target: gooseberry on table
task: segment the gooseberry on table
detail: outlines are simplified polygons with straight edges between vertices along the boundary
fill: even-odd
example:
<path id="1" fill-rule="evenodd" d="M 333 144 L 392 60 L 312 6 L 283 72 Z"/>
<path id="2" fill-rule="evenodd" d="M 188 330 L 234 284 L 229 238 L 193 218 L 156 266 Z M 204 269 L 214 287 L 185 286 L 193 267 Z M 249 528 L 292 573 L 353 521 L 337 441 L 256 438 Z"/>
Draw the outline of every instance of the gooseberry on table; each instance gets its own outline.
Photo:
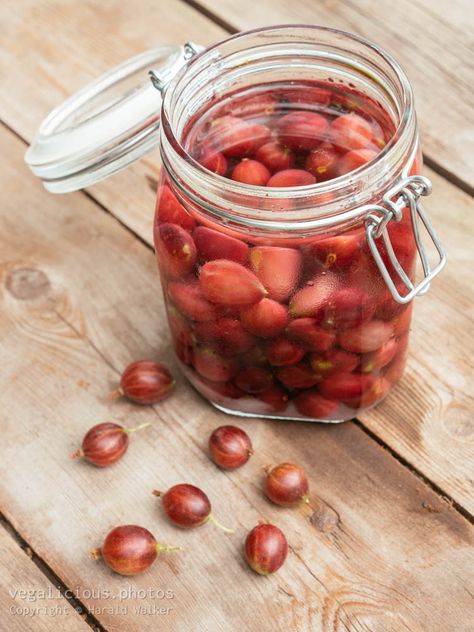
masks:
<path id="1" fill-rule="evenodd" d="M 163 546 L 158 543 L 152 533 L 143 527 L 136 525 L 124 525 L 113 528 L 107 535 L 101 548 L 91 550 L 91 556 L 94 560 L 102 557 L 106 564 L 116 573 L 127 576 L 135 576 L 147 570 L 155 561 L 159 553 L 169 551 L 179 550 L 181 547 L 171 546 Z"/>
<path id="2" fill-rule="evenodd" d="M 211 512 L 211 504 L 207 495 L 199 488 L 190 484 L 178 484 L 173 486 L 163 493 L 157 490 L 153 490 L 153 494 L 161 498 L 163 510 L 170 521 L 177 526 L 188 529 L 197 527 L 207 523 L 213 523 L 227 533 L 233 533 L 234 530 L 223 526 L 217 521 Z"/>
<path id="3" fill-rule="evenodd" d="M 86 434 L 83 439 L 81 448 L 72 454 L 71 458 L 76 459 L 83 458 L 90 463 L 98 467 L 106 467 L 111 465 L 118 461 L 124 455 L 128 448 L 130 434 L 145 428 L 151 425 L 150 423 L 145 423 L 133 428 L 126 428 L 114 422 L 105 422 L 93 426 Z"/>

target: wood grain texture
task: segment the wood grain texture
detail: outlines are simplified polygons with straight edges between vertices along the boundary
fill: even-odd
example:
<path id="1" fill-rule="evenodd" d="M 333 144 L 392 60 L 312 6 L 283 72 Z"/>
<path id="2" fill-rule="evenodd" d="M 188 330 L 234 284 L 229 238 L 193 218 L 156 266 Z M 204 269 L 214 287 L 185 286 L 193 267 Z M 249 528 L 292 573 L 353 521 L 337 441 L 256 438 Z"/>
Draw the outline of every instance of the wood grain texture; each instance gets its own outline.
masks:
<path id="1" fill-rule="evenodd" d="M 124 1 L 110 0 L 81 0 L 80 9 L 74 0 L 21 0 L 5 0 L 0 9 L 2 28 L 0 34 L 0 82 L 3 97 L 0 101 L 0 119 L 30 143 L 43 118 L 66 98 L 106 71 L 129 58 L 144 51 L 167 44 L 181 44 L 189 40 L 206 45 L 225 38 L 226 32 L 186 4 L 178 0 L 128 0 Z M 143 239 L 149 242 L 155 195 L 155 184 L 160 163 L 157 150 L 142 161 L 106 181 L 91 188 L 92 194 Z"/>
<path id="2" fill-rule="evenodd" d="M 472 379 L 474 368 L 474 304 L 472 298 L 474 294 L 473 254 L 474 232 L 473 218 L 474 202 L 470 197 L 431 171 L 425 170 L 433 183 L 434 193 L 426 203 L 435 226 L 439 227 L 442 239 L 448 254 L 448 265 L 439 278 L 434 281 L 428 294 L 415 300 L 410 345 L 411 351 L 405 376 L 381 406 L 360 415 L 361 420 L 388 445 L 474 515 L 474 389 Z"/>
<path id="3" fill-rule="evenodd" d="M 404 68 L 414 88 L 417 112 L 421 130 L 423 150 L 432 162 L 437 164 L 445 173 L 462 182 L 472 191 L 474 187 L 474 92 L 472 88 L 474 73 L 473 11 L 469 0 L 458 0 L 454 3 L 405 0 L 343 0 L 339 1 L 325 0 L 315 2 L 311 0 L 263 0 L 259 2 L 227 0 L 197 0 L 196 4 L 208 10 L 239 31 L 281 23 L 316 24 L 347 30 L 375 42 L 391 53 Z"/>
<path id="4" fill-rule="evenodd" d="M 91 632 L 91 629 L 61 594 L 55 586 L 51 584 L 5 529 L 0 524 L 0 574 L 1 578 L 0 587 L 0 611 L 1 615 L 0 628 L 6 632 L 24 632 L 31 630 L 38 632 Z"/>
<path id="5" fill-rule="evenodd" d="M 3 450 L 1 504 L 10 521 L 68 586 L 96 591 L 85 603 L 103 611 L 97 617 L 108 630 L 225 631 L 232 629 L 311 632 L 399 632 L 404 630 L 469 631 L 474 562 L 472 525 L 352 423 L 333 426 L 242 419 L 257 449 L 249 464 L 237 472 L 223 474 L 207 459 L 206 442 L 211 430 L 230 419 L 217 412 L 180 380 L 175 395 L 154 409 L 135 407 L 123 401 L 111 403 L 105 396 L 116 383 L 119 371 L 132 359 L 149 356 L 172 361 L 154 258 L 148 249 L 81 193 L 62 197 L 50 196 L 29 176 L 22 161 L 23 143 L 0 129 L 0 142 L 10 160 L 0 172 L 0 185 L 5 194 L 0 213 L 0 330 L 2 335 L 0 389 Z M 151 529 L 162 543 L 183 545 L 183 551 L 162 556 L 151 570 L 136 578 L 121 578 L 89 559 L 88 553 L 114 525 L 134 522 Z M 210 496 L 216 518 L 238 530 L 231 537 L 208 526 L 186 533 L 166 523 L 151 490 L 186 481 L 200 485 Z M 130 427 L 149 420 L 154 426 L 134 436 L 125 458 L 111 469 L 101 470 L 68 459 L 88 427 L 110 417 Z M 240 555 L 245 534 L 261 517 L 279 525 L 288 535 L 292 550 L 286 565 L 273 577 L 261 578 L 247 569 Z M 307 511 L 276 509 L 262 498 L 262 464 L 293 460 L 306 468 L 311 480 L 311 506 Z M 173 599 L 125 598 L 117 603 L 126 609 L 109 613 L 103 589 L 118 596 L 123 589 L 171 590 Z M 134 612 L 136 607 L 152 608 L 157 605 L 171 609 L 163 615 Z"/>

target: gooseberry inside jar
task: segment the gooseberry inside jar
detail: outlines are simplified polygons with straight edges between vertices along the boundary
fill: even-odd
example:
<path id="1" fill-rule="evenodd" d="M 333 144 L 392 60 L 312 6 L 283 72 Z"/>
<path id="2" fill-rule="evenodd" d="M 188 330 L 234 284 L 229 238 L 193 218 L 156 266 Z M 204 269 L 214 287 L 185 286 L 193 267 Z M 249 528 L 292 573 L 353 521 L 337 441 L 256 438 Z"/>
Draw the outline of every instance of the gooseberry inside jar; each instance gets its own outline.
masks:
<path id="1" fill-rule="evenodd" d="M 365 214 L 309 228 L 293 227 L 292 218 L 300 219 L 301 200 L 305 193 L 325 187 L 314 215 L 337 198 L 338 181 L 369 188 L 374 184 L 360 176 L 396 141 L 397 123 L 381 103 L 350 84 L 306 79 L 273 82 L 237 89 L 210 100 L 185 123 L 180 144 L 185 155 L 215 176 L 223 192 L 235 185 L 259 198 L 259 212 L 287 217 L 284 230 L 265 230 L 257 216 L 233 218 L 234 206 L 224 203 L 217 214 L 185 192 L 186 187 L 164 170 L 158 189 L 154 227 L 154 239 L 174 348 L 186 376 L 196 389 L 215 406 L 232 414 L 334 422 L 345 420 L 380 402 L 403 373 L 412 307 L 395 302 L 366 243 Z M 400 221 L 389 223 L 388 232 L 396 257 L 410 279 L 414 281 L 416 248 L 409 208 L 405 208 Z M 421 166 L 415 143 L 411 144 L 411 163 L 405 162 L 406 172 L 418 173 Z M 378 246 L 389 274 L 397 276 L 385 245 Z M 380 188 L 374 187 L 373 204 L 380 203 Z M 278 188 L 279 197 L 271 195 Z"/>

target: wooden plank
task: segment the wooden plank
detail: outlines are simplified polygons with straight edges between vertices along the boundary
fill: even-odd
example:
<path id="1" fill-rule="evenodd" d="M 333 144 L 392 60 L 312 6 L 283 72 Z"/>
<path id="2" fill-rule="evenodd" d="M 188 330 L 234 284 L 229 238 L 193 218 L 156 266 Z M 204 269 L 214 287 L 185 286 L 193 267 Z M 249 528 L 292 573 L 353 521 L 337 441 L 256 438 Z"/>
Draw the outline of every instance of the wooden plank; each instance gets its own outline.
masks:
<path id="1" fill-rule="evenodd" d="M 63 632 L 91 632 L 90 628 L 72 606 L 48 580 L 8 533 L 0 524 L 0 574 L 1 578 L 0 589 L 0 610 L 2 614 L 1 629 L 10 632 L 24 632 L 29 629 L 38 632 L 53 632 L 59 629 Z"/>
<path id="2" fill-rule="evenodd" d="M 197 0 L 196 4 L 204 8 L 239 31 L 282 23 L 316 24 L 343 29 L 367 38 L 389 51 L 403 66 L 413 86 L 424 151 L 429 159 L 453 179 L 462 183 L 472 191 L 474 186 L 473 176 L 474 134 L 474 94 L 472 90 L 474 31 L 467 26 L 472 23 L 472 7 L 469 0 L 458 0 L 452 8 L 452 3 L 404 0 L 345 0 L 341 2 L 313 2 L 306 0 L 263 0 L 259 2 L 223 0 L 217 3 L 212 0 Z"/>
<path id="3" fill-rule="evenodd" d="M 472 276 L 457 273 L 459 269 L 471 269 L 467 233 L 473 234 L 467 219 L 472 211 L 471 199 L 427 169 L 427 174 L 435 180 L 435 191 L 428 204 L 449 252 L 450 264 L 439 280 L 435 282 L 430 295 L 417 303 L 414 325 L 413 352 L 406 378 L 393 397 L 372 413 L 363 416 L 363 421 L 390 446 L 437 484 L 447 494 L 470 510 L 474 509 L 470 463 L 472 459 L 472 424 L 469 413 L 470 385 L 454 367 L 468 364 L 473 354 L 472 343 L 467 334 L 471 325 L 465 299 L 472 290 Z M 157 35 L 148 33 L 147 27 L 127 2 L 117 6 L 111 2 L 92 20 L 96 6 L 85 1 L 80 17 L 69 3 L 36 5 L 26 1 L 19 4 L 7 4 L 6 20 L 8 37 L 3 58 L 7 82 L 5 113 L 18 131 L 27 138 L 31 137 L 35 124 L 32 113 L 42 109 L 38 119 L 67 93 L 71 92 L 100 72 L 127 56 L 156 43 Z M 91 193 L 124 223 L 150 244 L 155 182 L 158 169 L 158 156 L 156 155 L 90 189 Z M 223 36 L 223 31 L 186 5 L 168 0 L 159 6 L 167 17 L 166 41 L 182 41 L 183 31 L 197 41 L 208 42 Z M 91 36 L 81 25 L 84 21 L 93 22 L 95 29 L 104 28 L 104 21 L 109 14 L 114 16 L 115 24 L 123 39 L 115 37 L 100 39 L 94 29 Z M 18 49 L 17 41 L 24 43 L 29 36 L 37 51 L 15 58 L 11 68 L 7 63 Z M 431 343 L 441 337 L 446 343 L 447 362 L 440 361 L 437 345 Z M 140 0 L 141 12 L 156 16 L 157 5 Z M 264 19 L 264 11 L 254 6 L 247 19 Z M 291 17 L 280 13 L 283 4 L 275 2 L 272 15 Z M 448 312 L 450 327 L 445 326 L 440 316 L 433 318 L 432 314 L 443 314 L 447 324 Z M 45 80 L 55 70 L 57 85 Z M 71 53 L 64 62 L 63 48 Z M 41 88 L 35 91 L 33 81 L 40 82 Z M 328 12 L 328 7 L 320 2 L 319 9 Z M 51 22 L 55 29 L 45 28 Z M 219 3 L 223 11 L 227 3 Z"/>
<path id="4" fill-rule="evenodd" d="M 434 281 L 428 295 L 415 300 L 410 346 L 411 351 L 405 376 L 382 405 L 360 416 L 361 420 L 387 444 L 469 511 L 474 514 L 474 481 L 472 465 L 474 461 L 474 390 L 471 377 L 474 369 L 474 341 L 472 335 L 474 328 L 474 309 L 472 298 L 474 291 L 473 256 L 474 230 L 472 220 L 474 202 L 470 197 L 428 169 L 427 174 L 433 182 L 434 194 L 426 203 L 435 226 L 439 226 L 448 255 L 449 263 L 441 277 Z"/>
<path id="5" fill-rule="evenodd" d="M 12 523 L 66 584 L 95 592 L 83 601 L 90 607 L 105 608 L 104 588 L 117 595 L 122 588 L 171 590 L 174 598 L 158 602 L 171 611 L 158 617 L 134 614 L 134 606 L 154 607 L 157 599 L 125 599 L 126 613 L 105 611 L 96 615 L 107 629 L 146 632 L 150 630 L 274 630 L 379 632 L 423 629 L 468 632 L 474 563 L 472 525 L 352 423 L 333 426 L 243 419 L 257 451 L 245 468 L 224 475 L 207 459 L 206 442 L 211 429 L 231 419 L 212 409 L 180 380 L 175 394 L 155 409 L 135 407 L 121 400 L 111 404 L 105 396 L 116 382 L 119 369 L 136 357 L 169 358 L 168 338 L 153 254 L 82 194 L 59 197 L 46 194 L 28 175 L 22 160 L 23 144 L 1 129 L 0 141 L 10 161 L 0 172 L 4 201 L 0 213 L 0 329 L 2 333 L 0 389 L 3 450 L 1 505 Z M 88 558 L 88 552 L 113 525 L 130 522 L 141 524 L 155 532 L 162 542 L 183 545 L 184 551 L 166 555 L 149 571 L 134 579 L 119 578 Z M 186 480 L 198 484 L 210 494 L 217 518 L 238 529 L 232 537 L 217 532 L 210 526 L 186 533 L 166 523 L 149 491 Z M 102 471 L 67 458 L 88 426 L 110 417 L 129 426 L 151 420 L 153 427 L 135 436 L 126 457 L 114 467 Z M 244 536 L 260 517 L 278 523 L 287 534 L 293 549 L 285 566 L 276 575 L 263 579 L 247 570 L 240 556 Z M 299 462 L 311 475 L 311 510 L 278 510 L 261 497 L 262 464 L 284 460 Z"/>
<path id="6" fill-rule="evenodd" d="M 438 0 L 434 2 L 431 0 L 416 0 L 416 4 L 424 11 L 438 18 L 440 28 L 445 28 L 445 22 L 449 23 L 450 28 L 454 27 L 458 30 L 461 37 L 465 37 L 473 32 L 474 26 L 474 14 L 469 4 L 466 0 L 453 0 L 448 3 Z"/>
<path id="7" fill-rule="evenodd" d="M 99 4 L 94 0 L 81 0 L 80 11 L 75 0 L 46 0 L 39 3 L 35 0 L 6 0 L 1 7 L 2 27 L 0 35 L 0 83 L 2 87 L 2 98 L 0 102 L 0 119 L 30 143 L 43 118 L 66 98 L 110 68 L 139 53 L 166 44 L 181 44 L 189 40 L 206 45 L 226 37 L 226 32 L 186 4 L 177 0 L 129 0 L 121 2 L 105 0 Z M 155 194 L 154 184 L 160 165 L 159 153 L 156 151 L 140 163 L 90 189 L 101 203 L 114 208 L 113 213 L 144 239 L 149 241 Z"/>

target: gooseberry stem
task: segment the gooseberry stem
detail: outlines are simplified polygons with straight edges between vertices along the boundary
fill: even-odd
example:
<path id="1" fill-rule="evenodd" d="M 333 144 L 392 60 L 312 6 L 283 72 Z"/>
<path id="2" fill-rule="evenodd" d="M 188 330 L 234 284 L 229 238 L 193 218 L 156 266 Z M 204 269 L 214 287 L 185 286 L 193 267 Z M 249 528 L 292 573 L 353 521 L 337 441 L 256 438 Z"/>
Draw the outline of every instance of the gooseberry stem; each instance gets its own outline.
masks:
<path id="1" fill-rule="evenodd" d="M 124 392 L 122 388 L 120 387 L 118 387 L 111 392 L 108 397 L 109 400 L 115 400 L 120 398 L 124 396 Z"/>
<path id="2" fill-rule="evenodd" d="M 181 550 L 181 547 L 177 546 L 161 546 L 158 542 L 156 545 L 156 549 L 158 553 L 165 551 L 170 551 Z"/>
<path id="3" fill-rule="evenodd" d="M 72 453 L 70 456 L 71 459 L 76 460 L 82 458 L 84 455 L 82 448 L 81 448 Z"/>
<path id="4" fill-rule="evenodd" d="M 135 432 L 139 431 L 151 425 L 150 421 L 145 423 L 143 423 L 133 428 L 124 428 L 124 430 L 127 434 L 131 434 Z"/>
<path id="5" fill-rule="evenodd" d="M 234 533 L 236 529 L 231 529 L 224 526 L 219 522 L 216 519 L 213 515 L 214 514 L 209 514 L 208 518 L 207 518 L 206 522 L 210 522 L 227 533 Z"/>
<path id="6" fill-rule="evenodd" d="M 97 560 L 102 557 L 102 553 L 101 548 L 95 548 L 90 551 L 90 556 L 93 560 Z"/>

